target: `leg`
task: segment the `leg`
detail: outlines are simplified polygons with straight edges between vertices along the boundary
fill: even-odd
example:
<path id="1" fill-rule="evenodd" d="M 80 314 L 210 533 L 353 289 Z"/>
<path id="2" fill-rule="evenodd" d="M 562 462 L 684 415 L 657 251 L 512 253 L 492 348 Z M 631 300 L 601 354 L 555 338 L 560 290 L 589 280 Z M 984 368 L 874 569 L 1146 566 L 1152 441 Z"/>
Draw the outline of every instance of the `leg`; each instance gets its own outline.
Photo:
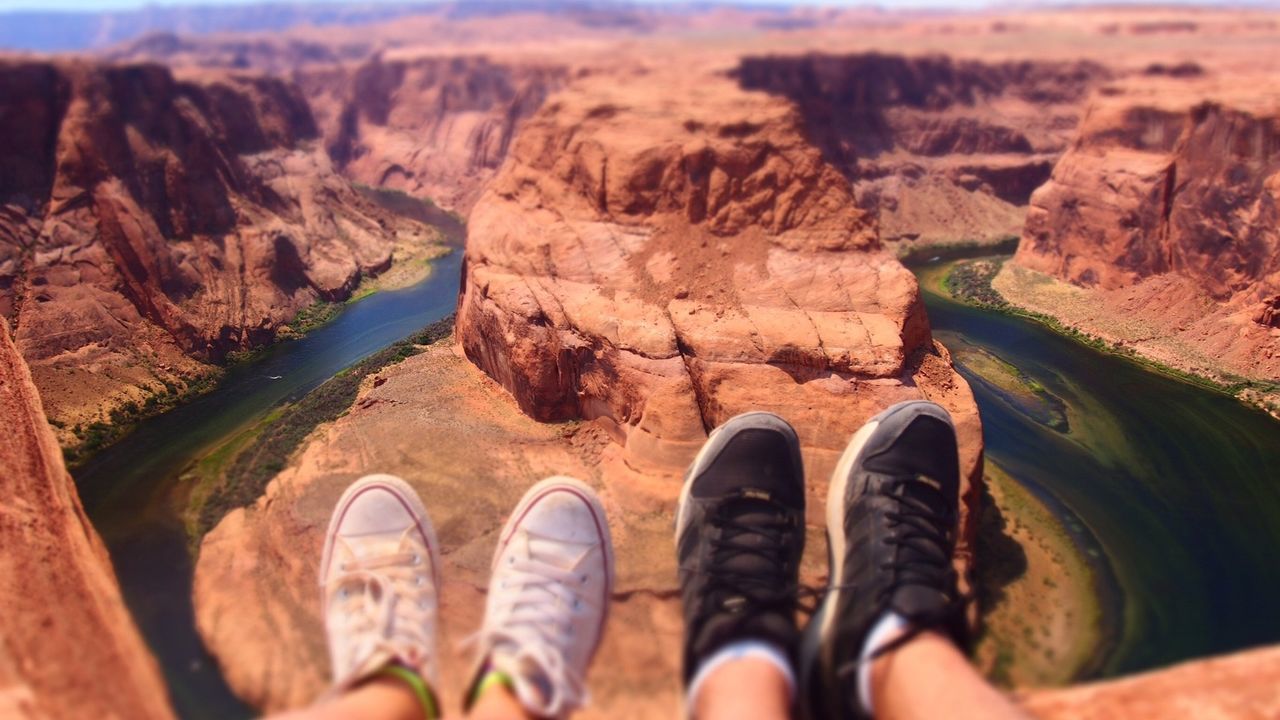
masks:
<path id="1" fill-rule="evenodd" d="M 766 413 L 750 413 L 730 419 L 710 437 L 688 471 L 678 510 L 676 543 L 685 622 L 684 682 L 691 713 L 702 720 L 728 718 L 752 720 L 778 719 L 790 717 L 795 681 L 793 667 L 799 636 L 795 619 L 799 564 L 804 542 L 804 481 L 798 441 L 793 429 L 778 416 Z"/>
<path id="2" fill-rule="evenodd" d="M 427 513 L 411 487 L 392 475 L 370 475 L 355 482 L 340 498 L 329 525 L 320 571 L 323 611 L 329 644 L 334 683 L 330 699 L 312 708 L 287 716 L 296 720 L 324 720 L 348 717 L 365 717 L 380 720 L 429 720 L 440 715 L 434 693 L 438 571 L 438 545 Z"/>
<path id="3" fill-rule="evenodd" d="M 695 697 L 690 697 L 692 716 L 701 720 L 779 720 L 790 717 L 794 680 L 772 663 L 760 659 L 747 658 L 726 663 L 708 675 L 699 688 Z"/>
<path id="4" fill-rule="evenodd" d="M 393 679 L 381 678 L 371 681 L 330 701 L 303 710 L 275 716 L 275 720 L 348 720 L 352 718 L 368 718 L 372 720 L 425 720 L 422 704 L 417 696 L 410 688 Z"/>
<path id="5" fill-rule="evenodd" d="M 603 507 L 592 489 L 575 479 L 556 477 L 541 481 L 526 493 L 501 533 L 492 568 L 484 624 L 477 637 L 478 661 L 467 696 L 469 715 L 486 720 L 517 720 L 521 718 L 563 718 L 586 703 L 585 674 L 602 637 L 614 581 L 613 547 Z"/>
<path id="6" fill-rule="evenodd" d="M 897 404 L 870 420 L 853 438 L 833 473 L 827 504 L 827 530 L 832 560 L 831 586 L 807 630 L 802 652 L 802 670 L 812 717 L 901 719 L 930 717 L 989 718 L 1021 717 L 1014 707 L 971 667 L 962 650 L 969 643 L 964 600 L 959 594 L 952 564 L 959 504 L 959 462 L 954 428 L 946 411 L 933 403 L 916 401 Z"/>
<path id="7" fill-rule="evenodd" d="M 1029 717 L 984 679 L 950 639 L 933 632 L 923 632 L 908 643 L 876 660 L 871 669 L 871 697 L 875 698 L 876 719 L 881 720 L 905 720 L 946 717 L 958 720 L 1006 720 L 1023 719 Z"/>

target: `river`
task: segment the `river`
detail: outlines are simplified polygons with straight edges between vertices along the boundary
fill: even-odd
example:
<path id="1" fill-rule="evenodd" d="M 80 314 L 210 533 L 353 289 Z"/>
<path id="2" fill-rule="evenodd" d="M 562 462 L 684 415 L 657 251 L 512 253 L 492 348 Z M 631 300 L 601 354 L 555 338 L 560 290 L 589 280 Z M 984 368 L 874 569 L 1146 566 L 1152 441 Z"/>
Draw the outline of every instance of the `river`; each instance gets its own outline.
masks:
<path id="1" fill-rule="evenodd" d="M 273 345 L 251 362 L 230 368 L 216 389 L 188 404 L 141 423 L 132 433 L 97 455 L 74 473 L 85 511 L 107 544 L 129 608 L 162 667 L 179 717 L 226 720 L 253 714 L 231 694 L 195 630 L 191 596 L 192 566 L 185 529 L 180 514 L 184 493 L 177 478 L 189 463 L 233 436 L 280 404 L 296 400 L 344 368 L 450 314 L 456 305 L 462 255 L 459 249 L 434 263 L 430 277 L 409 288 L 378 293 L 348 305 L 330 322 L 302 338 Z"/>
<path id="2" fill-rule="evenodd" d="M 1065 403 L 1070 431 L 1063 433 L 1033 419 L 960 367 L 971 380 L 981 413 L 987 455 L 1063 515 L 1080 545 L 1100 565 L 1107 643 L 1092 675 L 1109 676 L 1154 668 L 1187 659 L 1280 641 L 1280 495 L 1280 422 L 1232 398 L 1154 372 L 1124 358 L 1100 352 L 1059 335 L 1038 323 L 957 303 L 933 290 L 946 263 L 917 268 L 934 333 L 948 347 L 967 342 L 999 357 Z"/>
<path id="3" fill-rule="evenodd" d="M 946 343 L 968 342 L 1014 366 L 1064 403 L 1070 431 L 1064 433 L 1025 413 L 982 384 L 974 381 L 989 456 L 1066 518 L 1073 535 L 1101 570 L 1108 641 L 1092 674 L 1105 676 L 1151 668 L 1184 659 L 1280 640 L 1280 614 L 1273 611 L 1280 587 L 1276 550 L 1280 544 L 1280 423 L 1230 398 L 1156 374 L 1122 358 L 1101 353 L 1060 336 L 1033 322 L 959 304 L 927 290 L 934 267 L 919 268 L 934 332 Z M 429 280 L 401 291 L 379 293 L 347 307 L 335 320 L 301 339 L 273 346 L 254 362 L 231 369 L 216 391 L 145 423 L 75 473 L 89 517 L 107 542 L 129 606 L 164 670 L 176 708 L 183 718 L 238 718 L 252 714 L 229 691 L 195 633 L 190 595 L 192 566 L 179 513 L 182 495 L 177 478 L 184 467 L 281 403 L 295 399 L 349 365 L 450 313 L 456 301 L 461 252 L 439 261 Z"/>

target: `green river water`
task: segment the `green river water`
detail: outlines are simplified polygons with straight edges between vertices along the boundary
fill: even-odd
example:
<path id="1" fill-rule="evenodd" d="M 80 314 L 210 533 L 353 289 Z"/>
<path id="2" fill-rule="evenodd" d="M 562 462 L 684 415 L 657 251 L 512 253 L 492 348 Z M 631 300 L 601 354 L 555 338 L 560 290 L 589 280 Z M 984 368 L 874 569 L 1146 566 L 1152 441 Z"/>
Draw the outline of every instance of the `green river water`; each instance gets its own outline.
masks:
<path id="1" fill-rule="evenodd" d="M 1065 406 L 1069 430 L 1065 433 L 1034 417 L 963 365 L 958 368 L 971 382 L 981 411 L 987 455 L 1053 507 L 1098 569 L 1107 640 L 1090 675 L 1107 676 L 1153 668 L 1190 658 L 1280 641 L 1280 556 L 1280 422 L 1227 396 L 1155 373 L 1132 361 L 1098 351 L 1054 333 L 1039 323 L 957 303 L 933 290 L 947 263 L 917 268 L 935 335 L 951 348 L 969 342 L 1012 366 Z"/>

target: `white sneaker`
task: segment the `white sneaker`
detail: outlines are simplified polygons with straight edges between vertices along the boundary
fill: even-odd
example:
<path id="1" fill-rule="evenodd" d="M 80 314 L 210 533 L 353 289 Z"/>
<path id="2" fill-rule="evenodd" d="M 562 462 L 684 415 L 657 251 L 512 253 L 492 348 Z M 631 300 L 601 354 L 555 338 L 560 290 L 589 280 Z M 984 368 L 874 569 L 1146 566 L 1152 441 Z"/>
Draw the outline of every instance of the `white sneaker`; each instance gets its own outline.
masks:
<path id="1" fill-rule="evenodd" d="M 587 702 L 585 674 L 603 635 L 614 579 L 614 556 L 606 517 L 597 495 L 582 482 L 566 477 L 550 477 L 527 491 L 504 528 L 494 558 L 483 627 L 476 639 L 479 646 L 479 665 L 467 696 L 472 696 L 486 669 L 501 672 L 511 679 L 518 701 L 534 715 L 550 718 L 564 717 Z"/>
<path id="2" fill-rule="evenodd" d="M 407 483 L 391 475 L 369 475 L 354 482 L 339 499 L 328 529 L 320 571 L 324 619 L 329 643 L 335 691 L 348 689 L 395 662 L 415 672 L 432 688 L 437 687 L 436 642 L 439 579 L 438 546 L 432 525 L 416 493 Z"/>

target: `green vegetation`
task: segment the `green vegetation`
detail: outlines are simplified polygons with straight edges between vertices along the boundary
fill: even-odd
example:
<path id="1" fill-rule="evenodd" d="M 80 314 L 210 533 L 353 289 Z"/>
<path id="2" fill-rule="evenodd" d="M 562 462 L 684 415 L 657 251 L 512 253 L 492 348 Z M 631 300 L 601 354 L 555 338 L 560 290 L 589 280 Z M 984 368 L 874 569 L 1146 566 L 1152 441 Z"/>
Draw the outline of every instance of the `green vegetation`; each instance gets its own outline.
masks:
<path id="1" fill-rule="evenodd" d="M 194 483 L 188 505 L 188 529 L 196 542 L 231 510 L 249 505 L 262 495 L 270 479 L 283 469 L 304 439 L 320 425 L 338 418 L 348 410 L 356 398 L 361 384 L 366 377 L 421 352 L 423 348 L 451 334 L 453 318 L 448 317 L 425 328 L 410 339 L 391 345 L 341 372 L 296 402 L 273 412 L 196 462 L 186 476 Z"/>
<path id="2" fill-rule="evenodd" d="M 1271 401 L 1249 397 L 1255 393 L 1263 396 L 1280 394 L 1280 382 L 1272 382 L 1253 380 L 1228 373 L 1221 373 L 1215 378 L 1188 372 L 1142 356 L 1134 348 L 1109 341 L 1104 338 L 1065 324 L 1053 316 L 1025 309 L 1011 304 L 991 285 L 1008 256 L 976 259 L 955 262 L 944 272 L 940 285 L 943 292 L 956 300 L 989 310 L 1038 322 L 1059 334 L 1101 352 L 1122 357 L 1147 369 L 1202 388 L 1218 392 L 1259 405 L 1273 413 L 1280 412 L 1280 406 Z"/>
<path id="3" fill-rule="evenodd" d="M 945 288 L 954 298 L 977 305 L 994 309 L 1006 309 L 1009 303 L 992 287 L 992 282 L 1004 265 L 1004 258 L 965 261 L 956 263 L 951 272 L 944 277 L 943 283 Z"/>
<path id="4" fill-rule="evenodd" d="M 1102 612 L 1095 589 L 1096 577 L 1086 557 L 1077 546 L 1061 519 L 1041 500 L 995 464 L 987 462 L 975 552 L 974 591 L 983 621 L 975 656 L 993 681 L 1002 686 L 1055 685 L 1070 683 L 1097 661 L 1095 654 L 1100 646 Z"/>
<path id="5" fill-rule="evenodd" d="M 953 339 L 940 336 L 952 351 L 954 361 L 964 376 L 972 382 L 980 383 L 994 394 L 1026 416 L 1060 433 L 1070 432 L 1066 403 L 1042 384 L 1006 360 L 987 350 L 971 343 L 962 337 Z"/>
<path id="6" fill-rule="evenodd" d="M 146 419 L 190 401 L 212 390 L 221 376 L 220 370 L 208 374 L 187 379 L 181 385 L 169 380 L 162 381 L 161 389 L 147 388 L 147 394 L 141 404 L 133 401 L 128 401 L 108 411 L 108 420 L 75 425 L 71 430 L 77 442 L 63 448 L 64 459 L 71 470 L 77 468 L 95 453 L 112 444 L 131 432 L 136 425 Z M 65 427 L 60 422 L 55 427 Z"/>
<path id="7" fill-rule="evenodd" d="M 451 245 L 460 246 L 465 238 L 465 218 L 456 212 L 443 209 L 430 198 L 412 196 L 402 191 L 395 189 L 356 184 L 356 189 L 367 198 L 387 210 L 408 218 L 436 227 Z"/>
<path id="8" fill-rule="evenodd" d="M 968 240 L 915 247 L 904 245 L 899 247 L 898 260 L 908 266 L 921 264 L 932 261 L 959 260 L 982 256 L 1011 255 L 1017 250 L 1019 236 L 1009 235 L 992 242 Z"/>
<path id="9" fill-rule="evenodd" d="M 317 299 L 309 306 L 300 311 L 289 325 L 296 334 L 303 335 L 329 322 L 336 317 L 342 306 L 342 303 L 333 302 L 321 299 Z"/>

